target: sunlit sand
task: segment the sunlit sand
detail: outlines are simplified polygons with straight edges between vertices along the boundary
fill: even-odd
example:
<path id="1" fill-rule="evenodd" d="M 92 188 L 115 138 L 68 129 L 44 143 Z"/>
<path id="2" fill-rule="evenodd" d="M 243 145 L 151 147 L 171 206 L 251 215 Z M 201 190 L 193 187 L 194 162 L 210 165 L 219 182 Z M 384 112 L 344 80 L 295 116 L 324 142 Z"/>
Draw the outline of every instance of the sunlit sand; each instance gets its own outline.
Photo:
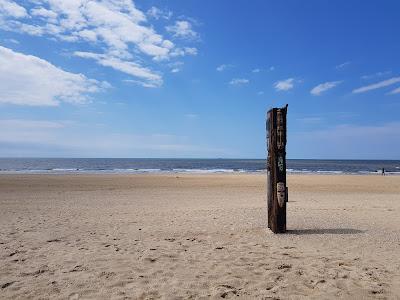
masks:
<path id="1" fill-rule="evenodd" d="M 207 298 L 212 297 L 235 298 L 339 298 L 354 299 L 383 298 L 396 299 L 400 293 L 400 176 L 289 175 L 288 233 L 276 236 L 267 229 L 265 175 L 193 175 L 172 174 L 164 175 L 0 175 L 0 286 L 0 298 L 99 299 Z"/>

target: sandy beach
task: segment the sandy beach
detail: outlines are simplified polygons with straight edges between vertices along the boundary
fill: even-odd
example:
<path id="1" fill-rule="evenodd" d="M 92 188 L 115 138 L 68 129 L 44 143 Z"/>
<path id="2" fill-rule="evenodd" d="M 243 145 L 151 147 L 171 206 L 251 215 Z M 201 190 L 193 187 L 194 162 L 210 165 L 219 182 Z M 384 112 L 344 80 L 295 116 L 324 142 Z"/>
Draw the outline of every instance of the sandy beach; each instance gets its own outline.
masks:
<path id="1" fill-rule="evenodd" d="M 167 175 L 0 175 L 0 299 L 173 299 L 224 298 L 249 299 L 400 299 L 400 176 L 312 175 L 288 175 L 289 199 L 287 214 L 289 232 L 277 236 L 267 230 L 265 175 L 240 174 L 206 175 L 171 174 Z"/>

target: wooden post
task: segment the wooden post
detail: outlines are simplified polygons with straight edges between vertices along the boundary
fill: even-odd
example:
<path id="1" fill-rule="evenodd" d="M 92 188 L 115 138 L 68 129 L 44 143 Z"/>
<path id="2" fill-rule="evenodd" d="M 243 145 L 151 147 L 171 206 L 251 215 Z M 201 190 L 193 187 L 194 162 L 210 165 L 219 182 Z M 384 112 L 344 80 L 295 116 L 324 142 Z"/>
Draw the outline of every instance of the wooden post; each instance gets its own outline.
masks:
<path id="1" fill-rule="evenodd" d="M 288 190 L 286 184 L 286 122 L 287 110 L 288 104 L 284 108 L 273 108 L 268 111 L 266 124 L 268 156 L 267 163 L 267 182 L 268 226 L 274 233 L 282 233 L 286 232 L 286 203 L 288 200 Z"/>

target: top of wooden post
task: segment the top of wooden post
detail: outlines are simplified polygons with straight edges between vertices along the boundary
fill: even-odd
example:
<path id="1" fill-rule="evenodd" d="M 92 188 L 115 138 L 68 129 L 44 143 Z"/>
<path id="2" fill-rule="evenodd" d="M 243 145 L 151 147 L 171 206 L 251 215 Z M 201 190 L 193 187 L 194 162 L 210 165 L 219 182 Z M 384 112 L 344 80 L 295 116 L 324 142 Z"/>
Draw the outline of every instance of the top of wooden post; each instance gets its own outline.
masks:
<path id="1" fill-rule="evenodd" d="M 267 113 L 268 113 L 275 109 L 283 109 L 287 110 L 288 106 L 288 104 L 284 105 L 286 106 L 280 108 L 274 107 L 270 109 L 269 109 Z"/>

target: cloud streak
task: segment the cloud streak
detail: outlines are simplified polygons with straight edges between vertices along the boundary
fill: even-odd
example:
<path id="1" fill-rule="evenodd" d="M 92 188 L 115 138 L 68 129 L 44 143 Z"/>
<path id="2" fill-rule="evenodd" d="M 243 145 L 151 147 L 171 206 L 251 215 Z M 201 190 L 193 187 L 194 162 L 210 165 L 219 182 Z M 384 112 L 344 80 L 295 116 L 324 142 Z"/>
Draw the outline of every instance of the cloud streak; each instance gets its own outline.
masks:
<path id="1" fill-rule="evenodd" d="M 377 83 L 361 87 L 353 90 L 352 93 L 356 93 L 354 94 L 360 93 L 364 93 L 369 91 L 386 87 L 400 82 L 400 77 L 395 77 L 388 79 Z M 394 91 L 390 92 L 393 93 Z"/>
<path id="2" fill-rule="evenodd" d="M 64 128 L 65 126 L 65 122 L 57 121 L 51 121 L 35 120 L 13 119 L 3 119 L 1 120 L 0 121 L 0 127 L 4 129 L 4 128 L 11 129 L 28 129 L 32 130 L 37 129 L 53 129 Z"/>
<path id="3" fill-rule="evenodd" d="M 141 79 L 139 82 L 142 86 L 147 87 L 157 87 L 161 86 L 163 82 L 162 77 L 158 74 L 133 62 L 125 61 L 115 57 L 108 57 L 107 55 L 88 52 L 74 52 L 74 55 L 78 57 L 85 58 L 93 59 L 101 65 L 106 67 L 110 67 L 114 69 L 125 73 Z"/>
<path id="4" fill-rule="evenodd" d="M 310 92 L 312 95 L 319 96 L 323 93 L 335 87 L 341 83 L 343 81 L 330 81 L 332 82 L 328 82 L 322 83 L 314 87 Z"/>
<path id="5" fill-rule="evenodd" d="M 228 64 L 222 64 L 220 65 L 215 69 L 219 72 L 221 72 L 225 70 L 233 67 L 232 65 Z"/>
<path id="6" fill-rule="evenodd" d="M 389 95 L 398 94 L 400 93 L 400 87 L 398 88 L 397 88 L 388 93 Z"/>
<path id="7" fill-rule="evenodd" d="M 391 71 L 385 71 L 383 72 L 377 72 L 373 74 L 365 75 L 361 76 L 361 79 L 367 80 L 379 77 L 381 77 L 391 74 Z"/>
<path id="8" fill-rule="evenodd" d="M 344 68 L 351 64 L 351 63 L 352 62 L 349 61 L 345 62 L 341 64 L 335 66 L 336 69 L 339 70 Z"/>
<path id="9" fill-rule="evenodd" d="M 294 86 L 294 78 L 288 78 L 288 79 L 275 82 L 274 85 L 275 89 L 278 91 L 287 91 L 293 88 Z"/>
<path id="10" fill-rule="evenodd" d="M 231 85 L 241 85 L 248 84 L 249 82 L 249 80 L 244 78 L 234 78 L 236 79 L 232 79 L 229 83 Z"/>

